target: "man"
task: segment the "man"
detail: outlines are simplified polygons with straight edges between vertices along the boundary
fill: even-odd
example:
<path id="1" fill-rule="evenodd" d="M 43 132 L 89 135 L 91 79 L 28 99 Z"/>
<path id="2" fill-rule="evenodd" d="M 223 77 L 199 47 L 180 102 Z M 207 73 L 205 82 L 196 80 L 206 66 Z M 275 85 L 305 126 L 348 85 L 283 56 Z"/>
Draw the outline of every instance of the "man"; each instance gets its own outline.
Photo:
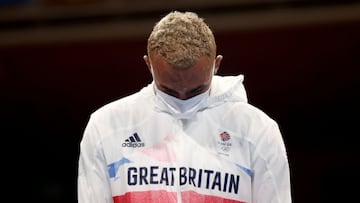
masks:
<path id="1" fill-rule="evenodd" d="M 229 203 L 291 203 L 291 197 L 289 167 L 284 143 L 277 123 L 257 108 L 247 103 L 246 93 L 242 82 L 244 76 L 215 76 L 222 59 L 221 55 L 216 56 L 216 46 L 213 34 L 202 18 L 191 12 L 182 12 L 174 11 L 163 17 L 155 26 L 148 40 L 148 54 L 144 59 L 153 77 L 153 82 L 136 93 L 106 105 L 92 114 L 83 136 L 79 161 L 78 184 L 78 203 L 121 203 L 125 202 L 200 203 L 224 202 Z"/>

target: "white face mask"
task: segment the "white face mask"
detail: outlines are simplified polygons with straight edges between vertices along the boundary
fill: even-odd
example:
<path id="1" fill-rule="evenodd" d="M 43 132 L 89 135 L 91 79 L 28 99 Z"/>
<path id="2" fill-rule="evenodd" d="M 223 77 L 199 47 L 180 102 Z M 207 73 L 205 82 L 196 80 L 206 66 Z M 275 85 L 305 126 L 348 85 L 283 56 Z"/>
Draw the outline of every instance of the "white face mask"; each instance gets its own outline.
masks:
<path id="1" fill-rule="evenodd" d="M 207 100 L 209 96 L 209 89 L 205 92 L 185 100 L 182 100 L 175 97 L 167 94 L 157 89 L 156 84 L 154 84 L 156 93 L 156 96 L 158 99 L 160 106 L 161 109 L 166 111 L 171 114 L 175 117 L 179 119 L 189 119 L 195 115 L 198 111 L 204 108 L 207 104 Z"/>
<path id="2" fill-rule="evenodd" d="M 170 95 L 165 93 L 158 89 L 155 83 L 154 84 L 154 88 L 156 96 L 159 102 L 159 106 L 161 110 L 168 112 L 176 118 L 181 119 L 189 119 L 193 117 L 198 111 L 208 106 L 208 99 L 210 91 L 210 88 L 206 91 L 205 92 L 185 100 L 182 100 Z M 151 72 L 154 80 L 155 80 L 155 74 L 154 76 L 153 68 L 151 68 Z M 213 75 L 215 70 L 213 66 Z"/>

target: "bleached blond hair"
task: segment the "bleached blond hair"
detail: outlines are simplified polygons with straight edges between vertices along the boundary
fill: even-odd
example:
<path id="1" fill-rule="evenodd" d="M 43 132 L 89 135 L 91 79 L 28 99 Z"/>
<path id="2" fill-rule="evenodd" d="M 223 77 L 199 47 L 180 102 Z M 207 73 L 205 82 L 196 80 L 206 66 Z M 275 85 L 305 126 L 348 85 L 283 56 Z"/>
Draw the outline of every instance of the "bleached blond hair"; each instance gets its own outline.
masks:
<path id="1" fill-rule="evenodd" d="M 172 11 L 165 16 L 159 21 L 155 25 L 148 39 L 147 50 L 150 58 L 155 55 L 159 55 L 163 57 L 167 63 L 175 67 L 182 68 L 192 67 L 198 60 L 201 56 L 207 56 L 211 59 L 215 58 L 216 50 L 216 45 L 213 33 L 209 27 L 205 22 L 204 19 L 199 17 L 196 13 L 190 12 L 186 12 Z"/>

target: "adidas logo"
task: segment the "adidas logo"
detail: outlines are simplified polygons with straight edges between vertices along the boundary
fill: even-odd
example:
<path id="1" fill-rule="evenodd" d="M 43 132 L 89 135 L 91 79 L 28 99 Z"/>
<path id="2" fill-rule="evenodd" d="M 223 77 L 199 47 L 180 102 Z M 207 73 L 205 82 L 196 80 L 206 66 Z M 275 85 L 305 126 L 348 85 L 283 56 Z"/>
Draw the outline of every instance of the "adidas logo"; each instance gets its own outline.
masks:
<path id="1" fill-rule="evenodd" d="M 122 145 L 122 147 L 133 147 L 131 148 L 144 147 L 145 145 L 146 144 L 142 142 L 138 134 L 135 132 L 134 134 L 127 139 L 125 141 Z"/>

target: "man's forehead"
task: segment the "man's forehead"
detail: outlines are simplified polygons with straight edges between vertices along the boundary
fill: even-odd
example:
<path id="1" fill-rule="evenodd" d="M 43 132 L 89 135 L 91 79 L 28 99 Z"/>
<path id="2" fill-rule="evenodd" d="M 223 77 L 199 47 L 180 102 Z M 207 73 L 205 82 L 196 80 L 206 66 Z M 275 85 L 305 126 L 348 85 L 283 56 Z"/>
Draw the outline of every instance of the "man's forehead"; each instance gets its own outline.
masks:
<path id="1" fill-rule="evenodd" d="M 167 60 L 162 56 L 158 54 L 151 54 L 153 55 L 149 55 L 150 62 L 154 67 L 154 65 L 167 66 L 176 69 L 189 69 L 200 64 L 204 65 L 207 64 L 211 65 L 213 63 L 213 59 L 212 61 L 209 56 L 203 55 L 205 56 L 200 56 L 191 66 L 187 67 L 178 67 L 171 64 L 167 62 Z"/>

